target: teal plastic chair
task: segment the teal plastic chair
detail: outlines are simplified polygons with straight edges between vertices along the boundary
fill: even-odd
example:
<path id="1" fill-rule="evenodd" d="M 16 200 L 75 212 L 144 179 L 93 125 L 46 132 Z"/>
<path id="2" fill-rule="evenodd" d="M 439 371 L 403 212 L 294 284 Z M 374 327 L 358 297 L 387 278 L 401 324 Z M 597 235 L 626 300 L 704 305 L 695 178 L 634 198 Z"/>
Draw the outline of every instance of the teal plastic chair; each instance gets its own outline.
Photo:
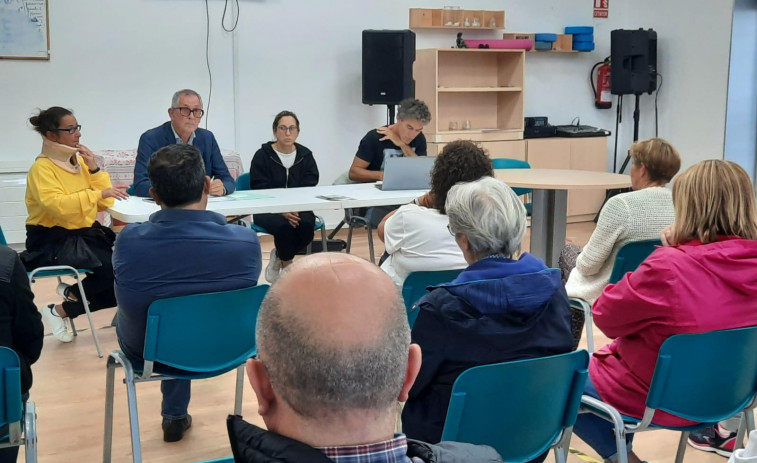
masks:
<path id="1" fill-rule="evenodd" d="M 452 281 L 462 272 L 462 268 L 453 270 L 431 271 L 412 272 L 408 275 L 403 284 L 402 291 L 402 295 L 407 313 L 408 321 L 411 328 L 412 328 L 419 313 L 418 301 L 428 292 L 428 287 L 433 286 Z"/>
<path id="2" fill-rule="evenodd" d="M 494 158 L 491 160 L 493 169 L 530 169 L 531 167 L 528 162 L 509 158 Z M 533 189 L 529 188 L 512 188 L 516 195 L 520 196 L 527 195 L 531 195 Z M 532 203 L 530 201 L 524 204 L 526 208 L 528 217 L 530 216 L 532 211 Z"/>
<path id="3" fill-rule="evenodd" d="M 474 367 L 463 372 L 454 383 L 441 440 L 489 445 L 499 452 L 503 460 L 509 463 L 528 462 L 554 447 L 557 463 L 565 463 L 573 426 L 576 420 L 588 372 L 589 355 L 584 349 L 564 354 L 540 358 L 514 361 Z"/>
<path id="4" fill-rule="evenodd" d="M 325 253 L 328 249 L 327 244 L 327 240 L 325 222 L 321 216 L 315 215 L 315 221 L 314 230 L 320 230 L 321 234 L 322 249 Z M 236 178 L 236 187 L 237 191 L 243 191 L 250 190 L 250 173 L 245 173 Z M 270 234 L 267 230 L 251 222 L 249 225 L 257 234 Z M 310 254 L 312 246 L 308 245 L 306 253 Z"/>
<path id="5" fill-rule="evenodd" d="M 609 282 L 611 284 L 616 284 L 626 273 L 633 272 L 657 247 L 663 245 L 659 239 L 653 240 L 642 240 L 627 243 L 620 248 L 616 256 Z M 585 300 L 578 298 L 571 298 L 570 303 L 573 308 L 584 310 L 588 349 L 590 353 L 594 353 L 593 328 L 593 317 L 590 304 Z"/>
<path id="6" fill-rule="evenodd" d="M 121 350 L 113 351 L 107 359 L 104 447 L 103 462 L 111 462 L 113 421 L 114 379 L 116 366 L 120 365 L 124 367 L 129 412 L 133 462 L 142 462 L 141 453 L 135 384 L 139 382 L 176 379 L 202 379 L 218 376 L 237 368 L 236 396 L 234 414 L 241 415 L 245 362 L 256 355 L 255 326 L 260 305 L 268 289 L 269 285 L 260 285 L 250 288 L 221 292 L 191 295 L 157 300 L 150 305 L 148 311 L 143 358 L 143 363 L 132 363 Z"/>
<path id="7" fill-rule="evenodd" d="M 126 191 L 127 194 L 131 196 L 132 196 L 135 194 L 134 183 L 130 184 Z"/>
<path id="8" fill-rule="evenodd" d="M 92 272 L 88 269 L 77 269 L 73 267 L 64 265 L 40 267 L 27 273 L 31 284 L 35 283 L 38 278 L 56 278 L 61 285 L 63 276 L 69 276 L 74 278 L 81 294 L 83 304 L 93 337 L 98 357 L 102 359 L 103 355 L 89 307 L 84 288 L 82 284 L 82 276 Z M 71 327 L 74 337 L 78 335 L 73 319 L 67 319 Z M 0 226 L 0 245 L 7 245 L 7 241 Z"/>
<path id="9" fill-rule="evenodd" d="M 662 246 L 661 240 L 657 239 L 645 240 L 630 242 L 622 246 L 619 250 L 615 260 L 610 278 L 609 283 L 614 284 L 621 280 L 625 274 L 636 270 L 639 266 L 657 247 Z"/>
<path id="10" fill-rule="evenodd" d="M 234 458 L 232 457 L 227 457 L 225 458 L 224 458 L 209 460 L 201 462 L 197 462 L 200 463 L 234 463 Z"/>
<path id="11" fill-rule="evenodd" d="M 623 415 L 610 405 L 588 396 L 583 396 L 581 410 L 592 413 L 614 423 L 616 442 L 618 447 L 619 463 L 627 463 L 625 434 L 657 429 L 681 430 L 681 435 L 675 462 L 682 463 L 687 439 L 690 431 L 714 425 L 720 421 L 742 413 L 742 422 L 736 440 L 737 449 L 742 445 L 745 430 L 742 424 L 746 423 L 746 432 L 755 429 L 753 412 L 757 390 L 757 359 L 754 354 L 757 350 L 757 326 L 695 334 L 685 334 L 670 336 L 661 346 L 647 398 L 645 411 L 641 420 Z M 656 410 L 661 410 L 682 418 L 702 423 L 698 425 L 684 427 L 665 427 L 651 424 Z"/>
<path id="12" fill-rule="evenodd" d="M 28 401 L 24 412 L 21 393 L 20 362 L 16 352 L 7 347 L 0 347 L 0 426 L 8 426 L 8 433 L 0 438 L 0 449 L 25 445 L 25 462 L 30 463 L 37 463 L 36 432 L 36 419 L 35 404 Z"/>

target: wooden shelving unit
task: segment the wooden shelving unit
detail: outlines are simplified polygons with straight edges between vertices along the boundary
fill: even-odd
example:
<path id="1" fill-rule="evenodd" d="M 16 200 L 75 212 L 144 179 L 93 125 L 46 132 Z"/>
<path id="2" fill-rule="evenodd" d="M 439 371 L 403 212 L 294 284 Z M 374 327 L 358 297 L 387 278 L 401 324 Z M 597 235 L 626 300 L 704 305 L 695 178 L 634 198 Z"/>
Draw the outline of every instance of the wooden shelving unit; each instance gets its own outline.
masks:
<path id="1" fill-rule="evenodd" d="M 524 119 L 524 94 L 525 52 L 521 50 L 471 49 L 451 49 L 426 49 L 417 51 L 414 72 L 416 83 L 416 97 L 426 102 L 432 114 L 432 121 L 423 131 L 429 143 L 444 143 L 462 138 L 484 142 L 522 139 Z M 466 120 L 471 122 L 471 130 L 448 130 L 452 121 L 462 128 Z"/>
<path id="2" fill-rule="evenodd" d="M 493 30 L 504 29 L 505 25 L 505 14 L 504 10 L 467 10 L 455 9 L 456 10 L 436 9 L 411 8 L 409 11 L 409 27 L 412 29 L 422 29 L 426 28 L 443 29 L 474 30 Z M 472 25 L 476 19 L 479 21 L 479 26 Z M 471 25 L 465 26 L 466 17 Z M 495 24 L 492 26 L 492 19 Z"/>

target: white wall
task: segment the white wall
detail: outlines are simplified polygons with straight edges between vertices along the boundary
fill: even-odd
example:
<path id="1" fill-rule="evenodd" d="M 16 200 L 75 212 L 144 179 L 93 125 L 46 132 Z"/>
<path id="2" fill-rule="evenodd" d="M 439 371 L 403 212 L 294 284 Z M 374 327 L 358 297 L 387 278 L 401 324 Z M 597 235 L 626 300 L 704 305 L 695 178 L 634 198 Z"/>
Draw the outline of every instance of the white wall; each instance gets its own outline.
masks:
<path id="1" fill-rule="evenodd" d="M 725 148 L 725 158 L 736 162 L 746 169 L 753 181 L 757 183 L 756 167 L 757 149 L 757 0 L 736 0 L 734 10 L 727 108 Z"/>
<path id="2" fill-rule="evenodd" d="M 322 183 L 329 183 L 348 167 L 362 134 L 385 120 L 385 108 L 361 105 L 361 30 L 369 28 L 406 29 L 409 6 L 440 7 L 449 2 L 429 0 L 418 5 L 398 0 L 313 2 L 290 0 L 242 0 L 237 33 L 224 33 L 220 27 L 222 0 L 211 0 L 211 63 L 214 77 L 213 96 L 209 126 L 223 147 L 237 148 L 248 165 L 254 151 L 271 137 L 270 126 L 273 115 L 284 107 L 298 112 L 303 128 L 300 141 L 315 151 L 322 174 Z M 84 127 L 82 142 L 94 149 L 134 148 L 141 132 L 165 120 L 171 92 L 182 87 L 194 87 L 206 97 L 208 84 L 205 66 L 205 3 L 201 0 L 135 0 L 109 3 L 106 9 L 99 0 L 50 1 L 51 62 L 0 61 L 0 168 L 26 168 L 38 151 L 39 140 L 25 122 L 35 108 L 57 105 L 72 107 Z M 587 76 L 592 64 L 609 54 L 609 31 L 615 28 L 654 27 L 659 37 L 659 69 L 666 79 L 660 96 L 660 134 L 680 147 L 686 165 L 708 157 L 722 157 L 732 1 L 702 0 L 692 13 L 686 0 L 613 0 L 608 20 L 593 20 L 590 0 L 541 2 L 470 0 L 465 8 L 506 9 L 508 31 L 559 31 L 566 25 L 596 25 L 597 52 L 565 55 L 531 55 L 527 56 L 526 115 L 547 115 L 553 123 L 568 123 L 576 115 L 584 123 L 614 130 L 615 110 L 595 110 Z M 417 48 L 451 46 L 455 34 L 420 30 L 417 37 Z M 632 98 L 627 96 L 620 140 L 621 154 L 626 151 L 632 132 Z M 653 96 L 642 96 L 642 137 L 653 136 Z M 498 33 L 481 32 L 466 37 L 498 37 Z"/>

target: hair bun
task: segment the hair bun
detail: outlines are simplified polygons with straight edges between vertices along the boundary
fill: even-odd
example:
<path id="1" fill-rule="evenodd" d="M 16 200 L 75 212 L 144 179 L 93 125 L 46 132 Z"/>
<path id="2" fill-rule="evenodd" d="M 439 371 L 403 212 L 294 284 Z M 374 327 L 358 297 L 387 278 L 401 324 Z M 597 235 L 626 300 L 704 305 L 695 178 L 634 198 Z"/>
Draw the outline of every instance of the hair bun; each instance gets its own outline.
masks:
<path id="1" fill-rule="evenodd" d="M 40 116 L 43 113 L 39 113 L 41 114 L 39 115 L 35 115 L 29 118 L 29 121 L 33 126 L 38 127 L 39 127 L 40 123 Z"/>

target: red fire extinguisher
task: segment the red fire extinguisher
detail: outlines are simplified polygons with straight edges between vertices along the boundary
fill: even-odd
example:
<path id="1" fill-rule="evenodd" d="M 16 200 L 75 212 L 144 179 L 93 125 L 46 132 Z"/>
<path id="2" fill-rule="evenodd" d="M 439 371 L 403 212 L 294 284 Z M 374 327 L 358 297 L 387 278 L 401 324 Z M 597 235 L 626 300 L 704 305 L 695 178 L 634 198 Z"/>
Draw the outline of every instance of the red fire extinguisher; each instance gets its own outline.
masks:
<path id="1" fill-rule="evenodd" d="M 592 76 L 591 81 L 594 92 L 595 100 L 595 106 L 600 109 L 608 109 L 612 107 L 611 83 L 610 84 L 611 68 L 609 57 L 602 62 L 596 63 L 592 69 L 592 75 L 595 67 L 597 68 L 596 87 Z"/>

